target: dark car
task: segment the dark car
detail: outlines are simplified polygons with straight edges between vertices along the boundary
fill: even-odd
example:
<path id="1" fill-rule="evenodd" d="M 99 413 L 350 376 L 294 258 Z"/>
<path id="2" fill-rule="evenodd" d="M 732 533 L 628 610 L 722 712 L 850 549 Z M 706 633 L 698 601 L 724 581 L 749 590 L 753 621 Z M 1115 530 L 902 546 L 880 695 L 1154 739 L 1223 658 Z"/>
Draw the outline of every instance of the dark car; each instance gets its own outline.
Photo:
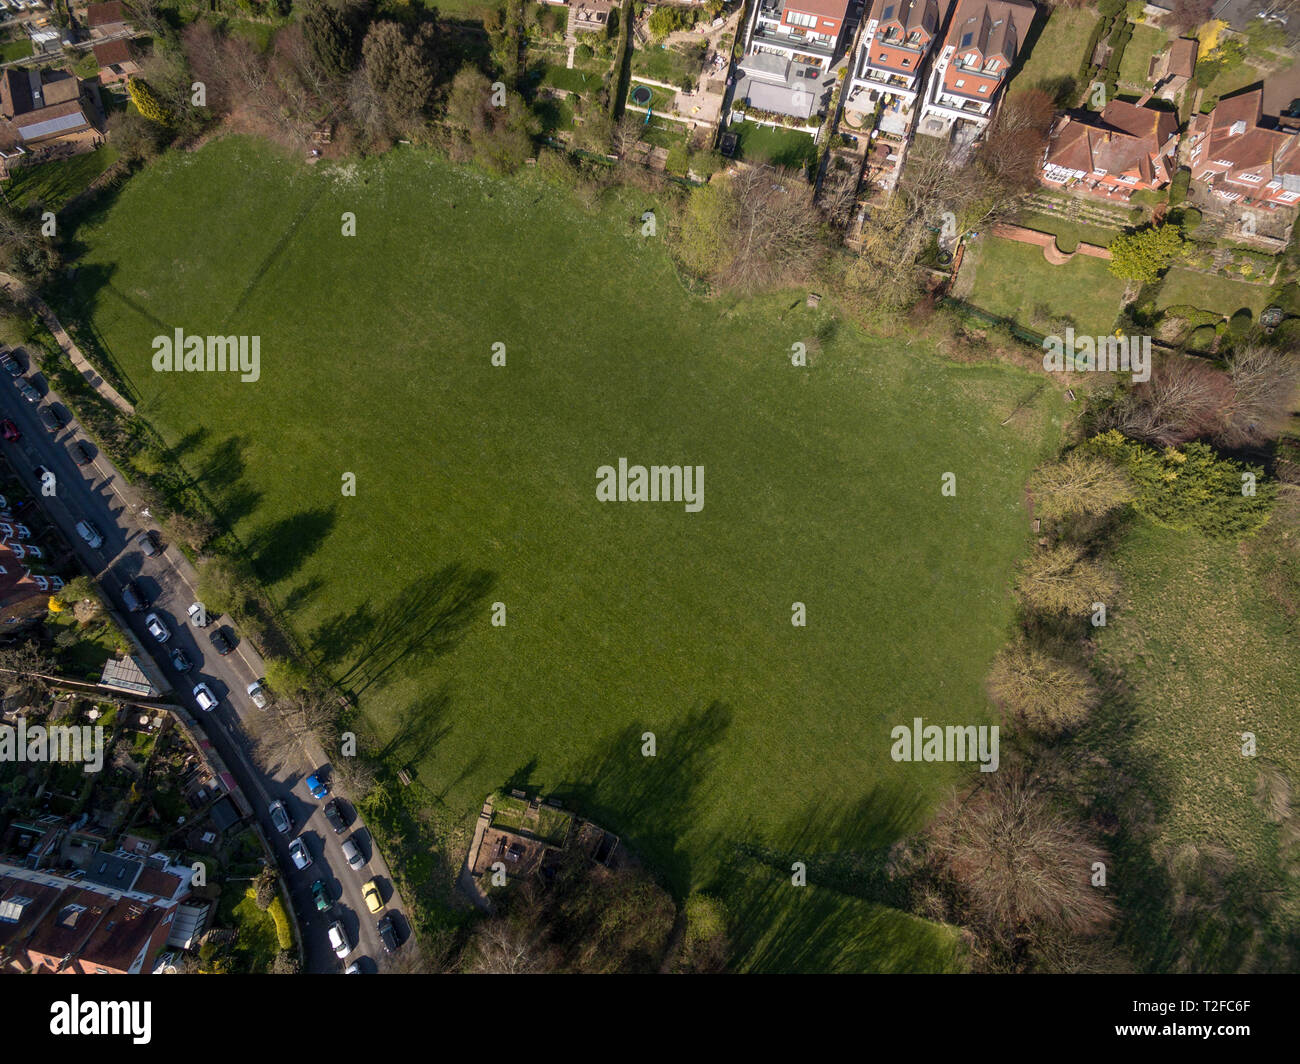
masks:
<path id="1" fill-rule="evenodd" d="M 13 421 L 9 419 L 4 419 L 0 424 L 0 429 L 2 429 L 4 439 L 11 442 L 17 442 L 21 437 L 21 433 Z"/>
<path id="2" fill-rule="evenodd" d="M 61 430 L 64 424 L 60 417 L 53 408 L 46 406 L 39 409 L 39 417 L 43 425 L 50 431 L 56 433 Z"/>
<path id="3" fill-rule="evenodd" d="M 325 805 L 324 812 L 326 819 L 335 833 L 340 834 L 346 830 L 346 821 L 339 802 L 336 798 Z"/>
<path id="4" fill-rule="evenodd" d="M 122 594 L 123 601 L 129 610 L 133 612 L 143 611 L 151 604 L 135 581 L 128 581 L 123 585 Z"/>
<path id="5" fill-rule="evenodd" d="M 72 454 L 75 460 L 78 465 L 88 465 L 93 459 L 94 455 L 89 445 L 84 441 L 79 441 L 72 449 Z"/>
<path id="6" fill-rule="evenodd" d="M 157 555 L 160 550 L 157 539 L 156 534 L 153 530 L 146 530 L 137 536 L 137 544 L 143 554 L 147 557 L 152 557 Z"/>
<path id="7" fill-rule="evenodd" d="M 7 352 L 0 355 L 0 365 L 14 377 L 22 376 L 23 371 L 23 366 L 17 357 L 11 353 Z"/>
<path id="8" fill-rule="evenodd" d="M 171 654 L 171 662 L 173 666 L 178 672 L 187 673 L 193 668 L 193 664 L 190 660 L 180 648 L 175 648 Z"/>
<path id="9" fill-rule="evenodd" d="M 331 907 L 332 903 L 328 888 L 323 880 L 318 879 L 312 883 L 310 890 L 318 911 L 326 911 Z"/>
<path id="10" fill-rule="evenodd" d="M 226 634 L 224 628 L 219 626 L 210 634 L 210 640 L 213 646 L 220 655 L 224 656 L 230 653 L 234 648 L 234 644 Z"/>
<path id="11" fill-rule="evenodd" d="M 398 947 L 398 941 L 391 914 L 385 916 L 376 924 L 386 953 L 393 953 Z"/>
<path id="12" fill-rule="evenodd" d="M 24 378 L 20 378 L 14 381 L 19 391 L 26 400 L 30 403 L 39 403 L 41 397 L 39 391 L 35 388 Z"/>

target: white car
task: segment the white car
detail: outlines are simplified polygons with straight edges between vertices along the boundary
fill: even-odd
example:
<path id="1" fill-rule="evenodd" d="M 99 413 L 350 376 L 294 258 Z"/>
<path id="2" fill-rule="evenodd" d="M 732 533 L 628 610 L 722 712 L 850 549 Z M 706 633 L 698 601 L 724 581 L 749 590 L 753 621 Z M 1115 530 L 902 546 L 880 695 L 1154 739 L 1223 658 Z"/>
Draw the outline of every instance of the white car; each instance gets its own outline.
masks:
<path id="1" fill-rule="evenodd" d="M 342 852 L 349 866 L 355 870 L 361 868 L 365 863 L 362 853 L 354 840 L 351 837 L 342 843 Z"/>
<path id="2" fill-rule="evenodd" d="M 76 530 L 79 536 L 92 548 L 97 549 L 103 545 L 103 538 L 94 525 L 87 521 L 82 520 L 76 523 Z"/>
<path id="3" fill-rule="evenodd" d="M 304 870 L 312 864 L 312 859 L 306 847 L 301 838 L 296 838 L 289 843 L 289 852 L 295 866 L 299 870 Z"/>
<path id="4" fill-rule="evenodd" d="M 200 709 L 209 712 L 216 708 L 220 701 L 213 694 L 206 684 L 200 683 L 193 688 L 193 694 Z"/>
<path id="5" fill-rule="evenodd" d="M 196 602 L 190 605 L 187 611 L 190 621 L 195 627 L 202 628 L 206 627 L 209 621 L 206 611 L 202 603 Z"/>
<path id="6" fill-rule="evenodd" d="M 161 644 L 167 642 L 170 638 L 171 634 L 169 630 L 158 614 L 150 612 L 145 619 L 146 628 L 156 641 Z"/>
<path id="7" fill-rule="evenodd" d="M 341 922 L 336 921 L 329 928 L 328 935 L 330 944 L 339 959 L 343 959 L 350 953 L 353 947 L 349 940 Z"/>
<path id="8" fill-rule="evenodd" d="M 267 699 L 265 689 L 259 681 L 254 681 L 247 686 L 247 693 L 254 704 L 260 709 L 266 708 L 267 704 Z"/>

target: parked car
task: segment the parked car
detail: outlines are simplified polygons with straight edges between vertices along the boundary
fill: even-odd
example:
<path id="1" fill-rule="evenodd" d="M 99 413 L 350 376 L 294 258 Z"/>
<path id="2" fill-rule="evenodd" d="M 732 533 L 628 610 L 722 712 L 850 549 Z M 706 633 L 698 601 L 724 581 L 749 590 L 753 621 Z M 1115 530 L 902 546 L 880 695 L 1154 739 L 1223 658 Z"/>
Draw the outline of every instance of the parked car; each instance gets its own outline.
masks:
<path id="1" fill-rule="evenodd" d="M 146 627 L 149 632 L 155 639 L 158 643 L 165 643 L 170 639 L 171 635 L 169 630 L 157 613 L 149 613 L 145 618 Z"/>
<path id="2" fill-rule="evenodd" d="M 312 883 L 310 890 L 318 911 L 326 911 L 332 906 L 332 900 L 325 882 L 321 879 L 318 879 Z"/>
<path id="3" fill-rule="evenodd" d="M 206 712 L 211 712 L 219 704 L 219 700 L 215 697 L 209 687 L 203 683 L 199 683 L 193 689 L 193 694 L 200 709 Z"/>
<path id="4" fill-rule="evenodd" d="M 354 962 L 345 969 L 345 974 L 364 974 L 358 962 Z"/>
<path id="5" fill-rule="evenodd" d="M 11 352 L 0 354 L 0 365 L 14 377 L 18 377 L 22 375 L 23 371 L 23 367 L 17 356 Z"/>
<path id="6" fill-rule="evenodd" d="M 78 441 L 72 449 L 72 455 L 77 464 L 83 466 L 92 462 L 94 457 L 93 453 L 88 444 L 84 441 Z"/>
<path id="7" fill-rule="evenodd" d="M 355 870 L 360 869 L 366 863 L 360 849 L 352 837 L 342 842 L 342 852 L 350 867 Z"/>
<path id="8" fill-rule="evenodd" d="M 375 879 L 370 879 L 362 887 L 363 898 L 369 911 L 374 914 L 381 912 L 384 908 L 381 892 Z"/>
<path id="9" fill-rule="evenodd" d="M 254 681 L 247 686 L 247 693 L 254 704 L 257 708 L 262 709 L 266 708 L 267 704 L 266 690 L 263 686 L 260 681 Z"/>
<path id="10" fill-rule="evenodd" d="M 95 526 L 88 521 L 83 520 L 78 522 L 75 527 L 78 534 L 91 548 L 97 549 L 103 545 L 103 538 Z"/>
<path id="11" fill-rule="evenodd" d="M 234 644 L 226 634 L 223 627 L 219 626 L 210 634 L 210 642 L 220 655 L 224 656 L 230 653 L 234 648 Z"/>
<path id="12" fill-rule="evenodd" d="M 270 803 L 268 808 L 271 819 L 277 831 L 286 835 L 291 829 L 291 821 L 283 801 L 275 800 Z"/>
<path id="13" fill-rule="evenodd" d="M 173 666 L 178 672 L 187 673 L 193 668 L 193 664 L 183 651 L 178 647 L 173 650 L 170 657 L 171 662 Z"/>
<path id="14" fill-rule="evenodd" d="M 123 602 L 131 612 L 138 612 L 145 610 L 151 604 L 135 581 L 128 581 L 123 585 L 122 594 Z"/>
<path id="15" fill-rule="evenodd" d="M 313 773 L 307 777 L 306 783 L 313 798 L 319 800 L 325 798 L 328 793 L 328 788 L 320 779 L 318 773 Z"/>
<path id="16" fill-rule="evenodd" d="M 312 859 L 306 847 L 301 838 L 295 838 L 289 845 L 289 852 L 295 866 L 299 870 L 304 870 L 312 864 Z"/>
<path id="17" fill-rule="evenodd" d="M 339 801 L 336 799 L 331 801 L 325 806 L 324 811 L 325 816 L 331 827 L 336 834 L 341 834 L 346 828 L 346 821 Z"/>
<path id="18" fill-rule="evenodd" d="M 160 548 L 157 539 L 156 533 L 152 530 L 145 530 L 138 535 L 136 542 L 142 553 L 147 557 L 154 557 L 160 552 Z"/>
<path id="19" fill-rule="evenodd" d="M 336 921 L 330 926 L 328 934 L 330 944 L 339 959 L 345 958 L 351 951 L 353 947 L 341 922 Z"/>
<path id="20" fill-rule="evenodd" d="M 64 426 L 64 422 L 51 406 L 44 406 L 39 409 L 39 417 L 43 425 L 50 431 L 56 433 L 60 431 Z"/>
<path id="21" fill-rule="evenodd" d="M 201 602 L 195 602 L 188 607 L 187 612 L 191 624 L 195 627 L 202 628 L 206 627 L 210 620 Z"/>
<path id="22" fill-rule="evenodd" d="M 41 397 L 39 392 L 24 378 L 19 378 L 15 383 L 21 395 L 30 403 L 34 404 L 39 403 Z"/>
<path id="23" fill-rule="evenodd" d="M 387 914 L 376 924 L 386 953 L 393 953 L 398 947 L 398 942 L 391 914 Z"/>
<path id="24" fill-rule="evenodd" d="M 4 419 L 0 424 L 0 431 L 2 431 L 4 439 L 10 442 L 17 442 L 21 437 L 21 433 L 13 421 L 9 419 Z"/>

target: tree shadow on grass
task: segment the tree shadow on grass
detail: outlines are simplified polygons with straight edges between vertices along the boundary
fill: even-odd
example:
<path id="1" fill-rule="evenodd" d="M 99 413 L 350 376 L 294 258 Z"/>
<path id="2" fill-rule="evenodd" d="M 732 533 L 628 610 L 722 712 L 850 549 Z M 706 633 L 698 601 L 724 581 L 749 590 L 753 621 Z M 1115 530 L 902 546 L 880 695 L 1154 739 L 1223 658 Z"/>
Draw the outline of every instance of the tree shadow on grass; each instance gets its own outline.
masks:
<path id="1" fill-rule="evenodd" d="M 642 756 L 644 727 L 630 726 L 619 731 L 594 752 L 575 774 L 575 781 L 559 785 L 553 795 L 606 828 L 620 834 L 631 849 L 644 857 L 680 899 L 689 891 L 691 882 L 690 858 L 681 841 L 699 820 L 702 788 L 706 783 L 718 748 L 732 722 L 732 711 L 718 700 L 694 710 L 656 736 L 656 757 Z"/>
<path id="2" fill-rule="evenodd" d="M 451 701 L 448 684 L 444 684 L 436 690 L 422 695 L 399 713 L 395 731 L 377 752 L 379 759 L 401 767 L 418 764 L 431 754 L 435 746 L 450 733 L 452 725 L 445 723 Z"/>
<path id="3" fill-rule="evenodd" d="M 455 647 L 497 580 L 495 573 L 454 563 L 433 574 L 411 582 L 385 606 L 375 609 L 368 600 L 346 614 L 337 615 L 317 628 L 311 635 L 312 650 L 327 662 L 352 662 L 335 681 L 355 697 L 368 689 L 386 683 L 393 667 L 404 660 L 413 666 L 422 666 Z"/>
<path id="4" fill-rule="evenodd" d="M 246 548 L 261 579 L 268 585 L 274 585 L 296 573 L 307 559 L 318 550 L 333 528 L 337 519 L 337 505 L 307 510 L 263 527 L 254 532 Z"/>
<path id="5" fill-rule="evenodd" d="M 249 486 L 243 479 L 246 467 L 244 455 L 248 442 L 247 437 L 231 436 L 216 446 L 204 460 L 197 473 L 191 480 L 191 486 L 205 494 L 213 507 L 229 529 L 233 529 L 238 522 L 256 511 L 263 494 Z"/>

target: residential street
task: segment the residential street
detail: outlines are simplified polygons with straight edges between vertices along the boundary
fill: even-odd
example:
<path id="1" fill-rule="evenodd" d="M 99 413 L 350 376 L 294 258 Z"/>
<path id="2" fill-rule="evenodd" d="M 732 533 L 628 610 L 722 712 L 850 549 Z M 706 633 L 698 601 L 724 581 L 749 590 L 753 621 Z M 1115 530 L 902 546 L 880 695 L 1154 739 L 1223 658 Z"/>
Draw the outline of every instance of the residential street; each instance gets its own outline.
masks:
<path id="1" fill-rule="evenodd" d="M 69 450 L 77 440 L 87 439 L 75 421 L 53 435 L 39 421 L 38 406 L 23 400 L 7 375 L 2 410 L 22 431 L 21 441 L 4 443 L 5 452 L 25 485 L 41 497 L 36 465 L 44 465 L 56 475 L 56 494 L 39 502 L 70 543 L 120 615 L 126 618 L 140 646 L 152 655 L 157 673 L 176 686 L 176 699 L 190 708 L 253 806 L 264 835 L 272 841 L 287 879 L 303 935 L 307 972 L 336 972 L 359 958 L 363 971 L 373 972 L 384 951 L 372 916 L 362 902 L 361 885 L 375 876 L 390 912 L 402 909 L 382 858 L 375 854 L 368 833 L 354 817 L 344 835 L 336 837 L 323 815 L 323 803 L 311 798 L 304 779 L 323 766 L 326 783 L 330 778 L 324 752 L 316 748 L 297 763 L 266 773 L 254 762 L 241 721 L 260 713 L 245 693 L 250 682 L 262 678 L 263 662 L 225 618 L 212 618 L 206 631 L 189 625 L 186 608 L 197 599 L 194 569 L 181 552 L 170 545 L 153 558 L 146 558 L 130 540 L 152 523 L 130 500 L 130 488 L 92 441 L 95 461 L 78 467 Z M 357 948 L 341 963 L 328 946 L 326 931 L 333 919 L 340 919 Z M 267 812 L 268 801 L 282 798 L 294 821 L 290 835 L 277 834 Z M 122 586 L 133 579 L 151 602 L 148 610 L 131 613 L 122 602 Z M 306 870 L 296 871 L 288 855 L 287 842 L 300 833 L 314 861 Z M 162 649 L 145 629 L 144 616 L 155 610 L 171 630 L 173 636 Z M 317 878 L 323 878 L 336 902 L 330 913 L 317 912 L 308 887 Z M 355 872 L 347 866 L 340 849 L 342 838 L 354 838 L 368 862 Z M 105 538 L 101 549 L 93 550 L 78 536 L 74 526 L 79 519 L 89 520 Z M 199 711 L 192 694 L 194 684 L 205 682 L 221 703 L 210 713 Z M 230 654 L 220 657 L 208 639 L 220 623 L 237 646 Z M 185 677 L 173 670 L 167 652 L 179 646 L 195 665 Z M 37 371 L 27 377 L 42 395 L 42 405 L 64 406 Z M 409 937 L 409 925 L 402 916 L 394 917 L 401 941 Z"/>

